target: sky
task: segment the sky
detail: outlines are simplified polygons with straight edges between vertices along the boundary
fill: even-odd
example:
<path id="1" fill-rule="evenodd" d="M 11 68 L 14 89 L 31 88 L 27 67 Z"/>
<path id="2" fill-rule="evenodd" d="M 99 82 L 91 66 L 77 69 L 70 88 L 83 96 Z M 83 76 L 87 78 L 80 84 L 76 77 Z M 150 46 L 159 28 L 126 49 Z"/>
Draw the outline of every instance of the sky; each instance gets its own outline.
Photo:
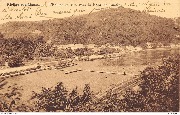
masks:
<path id="1" fill-rule="evenodd" d="M 112 8 L 116 8 L 120 6 L 137 10 L 144 11 L 153 15 L 170 18 L 180 17 L 180 0 L 97 0 L 99 1 L 93 0 L 90 1 L 86 0 L 0 0 L 0 24 L 10 21 L 35 21 L 46 20 L 56 18 L 62 18 L 66 17 L 82 15 L 82 14 L 86 14 L 106 9 Z"/>

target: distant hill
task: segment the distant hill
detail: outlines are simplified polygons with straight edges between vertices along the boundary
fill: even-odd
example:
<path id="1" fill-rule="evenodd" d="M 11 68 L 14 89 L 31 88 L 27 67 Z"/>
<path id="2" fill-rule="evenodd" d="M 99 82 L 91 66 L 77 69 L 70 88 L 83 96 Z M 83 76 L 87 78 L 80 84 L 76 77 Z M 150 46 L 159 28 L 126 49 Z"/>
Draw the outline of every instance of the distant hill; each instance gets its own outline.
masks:
<path id="1" fill-rule="evenodd" d="M 118 8 L 108 9 L 93 13 L 79 16 L 60 19 L 55 19 L 43 21 L 29 22 L 9 22 L 1 25 L 0 30 L 3 34 L 5 38 L 27 38 L 32 39 L 38 36 L 43 36 L 45 40 L 50 40 L 54 44 L 71 44 L 80 43 L 87 44 L 91 43 L 98 44 L 104 44 L 108 43 L 117 44 L 130 45 L 134 45 L 134 46 L 143 44 L 147 42 L 153 42 L 158 43 L 156 42 L 169 43 L 179 43 L 180 39 L 175 37 L 175 35 L 179 35 L 180 31 L 179 26 L 175 25 L 175 22 L 171 19 L 164 18 L 152 15 L 142 12 L 134 10 L 127 8 L 120 7 Z"/>

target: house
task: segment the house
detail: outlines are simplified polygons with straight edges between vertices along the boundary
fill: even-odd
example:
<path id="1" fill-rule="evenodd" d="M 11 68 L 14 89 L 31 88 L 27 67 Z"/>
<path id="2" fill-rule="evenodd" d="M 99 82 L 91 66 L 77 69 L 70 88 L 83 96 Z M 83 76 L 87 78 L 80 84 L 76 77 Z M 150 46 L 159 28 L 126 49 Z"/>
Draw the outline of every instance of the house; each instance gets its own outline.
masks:
<path id="1" fill-rule="evenodd" d="M 152 49 L 153 48 L 152 43 L 148 42 L 147 41 L 146 46 L 148 49 Z"/>
<path id="2" fill-rule="evenodd" d="M 82 44 L 68 44 L 66 45 L 57 45 L 56 47 L 59 49 L 64 49 L 71 48 L 73 50 L 80 48 L 84 48 L 86 47 Z"/>
<path id="3" fill-rule="evenodd" d="M 6 63 L 4 64 L 7 69 L 9 67 L 8 62 L 4 62 Z"/>

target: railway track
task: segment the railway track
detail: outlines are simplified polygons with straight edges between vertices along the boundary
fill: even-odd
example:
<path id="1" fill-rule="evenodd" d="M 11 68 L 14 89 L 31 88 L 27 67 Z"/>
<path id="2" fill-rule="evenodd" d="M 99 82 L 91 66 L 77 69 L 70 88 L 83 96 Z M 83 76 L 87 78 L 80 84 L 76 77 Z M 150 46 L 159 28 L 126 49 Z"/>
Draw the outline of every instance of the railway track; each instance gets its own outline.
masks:
<path id="1" fill-rule="evenodd" d="M 100 100 L 106 97 L 107 93 L 110 92 L 112 94 L 122 95 L 124 91 L 125 92 L 127 89 L 131 88 L 130 89 L 135 86 L 140 84 L 142 81 L 140 77 L 136 75 L 136 76 L 129 80 L 125 81 L 122 82 L 114 86 L 109 88 L 104 92 L 100 93 L 96 95 Z"/>

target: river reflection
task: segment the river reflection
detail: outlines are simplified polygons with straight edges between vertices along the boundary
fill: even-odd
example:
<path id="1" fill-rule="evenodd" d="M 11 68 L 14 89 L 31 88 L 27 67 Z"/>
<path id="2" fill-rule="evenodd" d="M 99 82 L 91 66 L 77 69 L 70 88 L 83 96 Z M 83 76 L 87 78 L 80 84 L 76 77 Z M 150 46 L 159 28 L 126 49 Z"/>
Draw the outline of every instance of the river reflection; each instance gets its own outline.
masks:
<path id="1" fill-rule="evenodd" d="M 104 65 L 119 66 L 123 66 L 136 65 L 134 66 L 148 65 L 152 66 L 153 65 L 158 65 L 162 63 L 162 59 L 165 58 L 169 57 L 173 55 L 180 54 L 180 53 L 179 49 L 162 49 L 160 50 L 156 49 L 158 50 L 152 49 L 154 50 L 145 50 L 138 52 L 133 52 L 125 54 L 118 58 L 110 60 L 106 60 L 106 62 L 104 62 Z"/>

